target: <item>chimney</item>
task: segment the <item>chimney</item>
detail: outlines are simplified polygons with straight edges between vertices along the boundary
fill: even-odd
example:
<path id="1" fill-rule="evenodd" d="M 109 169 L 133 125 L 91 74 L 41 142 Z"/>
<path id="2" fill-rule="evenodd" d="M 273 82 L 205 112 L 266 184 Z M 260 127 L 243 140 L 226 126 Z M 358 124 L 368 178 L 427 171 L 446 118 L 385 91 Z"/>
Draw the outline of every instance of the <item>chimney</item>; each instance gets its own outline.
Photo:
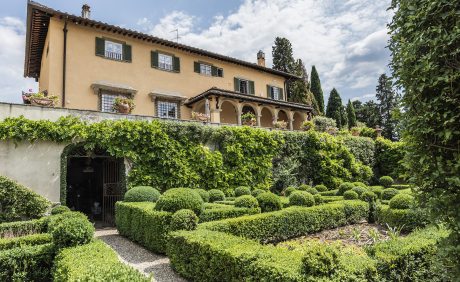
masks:
<path id="1" fill-rule="evenodd" d="M 91 12 L 90 10 L 90 6 L 88 4 L 84 4 L 82 7 L 82 17 L 86 19 L 89 19 L 90 17 Z"/>
<path id="2" fill-rule="evenodd" d="M 265 67 L 265 55 L 263 51 L 262 50 L 259 50 L 258 54 L 257 52 L 257 62 L 259 66 Z"/>

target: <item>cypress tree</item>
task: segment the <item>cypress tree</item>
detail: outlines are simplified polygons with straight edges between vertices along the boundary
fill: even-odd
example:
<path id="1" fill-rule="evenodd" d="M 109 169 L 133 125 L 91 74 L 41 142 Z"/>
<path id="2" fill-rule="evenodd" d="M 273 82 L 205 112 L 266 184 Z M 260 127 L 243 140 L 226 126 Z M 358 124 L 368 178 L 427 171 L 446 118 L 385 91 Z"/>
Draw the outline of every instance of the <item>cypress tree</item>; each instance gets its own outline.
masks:
<path id="1" fill-rule="evenodd" d="M 347 109 L 346 108 L 348 119 L 348 125 L 349 129 L 357 125 L 357 121 L 355 111 L 353 104 L 350 100 L 348 100 Z"/>
<path id="2" fill-rule="evenodd" d="M 342 128 L 343 113 L 343 107 L 341 98 L 339 94 L 335 88 L 333 88 L 333 89 L 330 93 L 327 106 L 326 115 L 326 116 L 335 120 L 338 128 Z"/>
<path id="3" fill-rule="evenodd" d="M 321 84 L 319 76 L 315 66 L 312 66 L 311 76 L 311 80 L 310 89 L 314 96 L 319 108 L 320 113 L 323 114 L 325 113 L 324 98 L 323 91 L 321 87 Z"/>
<path id="4" fill-rule="evenodd" d="M 290 42 L 287 38 L 276 37 L 275 44 L 272 48 L 273 64 L 272 69 L 278 70 L 289 73 L 295 73 L 295 59 L 294 61 L 292 46 Z"/>

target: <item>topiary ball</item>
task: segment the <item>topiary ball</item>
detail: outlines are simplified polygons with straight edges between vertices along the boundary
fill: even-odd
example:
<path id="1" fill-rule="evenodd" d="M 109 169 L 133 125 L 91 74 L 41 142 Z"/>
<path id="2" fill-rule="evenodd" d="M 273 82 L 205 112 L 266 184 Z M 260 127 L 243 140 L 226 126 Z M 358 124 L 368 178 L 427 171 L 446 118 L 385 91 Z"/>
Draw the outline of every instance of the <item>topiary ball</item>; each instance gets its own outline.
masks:
<path id="1" fill-rule="evenodd" d="M 391 209 L 408 209 L 412 207 L 414 203 L 414 197 L 408 194 L 402 193 L 396 195 L 390 200 L 389 205 Z"/>
<path id="2" fill-rule="evenodd" d="M 324 185 L 320 184 L 322 185 L 316 185 L 314 188 L 319 192 L 323 192 L 328 191 L 328 188 Z"/>
<path id="3" fill-rule="evenodd" d="M 356 188 L 356 186 L 365 188 L 368 186 L 362 182 L 353 182 L 353 184 Z"/>
<path id="4" fill-rule="evenodd" d="M 166 191 L 158 200 L 154 208 L 155 210 L 172 212 L 173 213 L 182 209 L 188 209 L 192 210 L 196 214 L 200 214 L 204 206 L 204 202 L 201 197 L 196 191 L 189 188 L 174 188 Z"/>
<path id="5" fill-rule="evenodd" d="M 256 198 L 250 195 L 242 195 L 244 196 L 237 197 L 235 200 L 234 205 L 235 207 L 248 208 L 255 208 L 260 207 Z"/>
<path id="6" fill-rule="evenodd" d="M 235 188 L 235 197 L 237 197 L 245 195 L 251 195 L 251 191 L 249 187 L 244 186 L 240 186 L 240 187 Z"/>
<path id="7" fill-rule="evenodd" d="M 359 197 L 358 193 L 352 190 L 348 190 L 350 191 L 345 191 L 345 193 L 343 195 L 344 199 L 347 200 L 351 200 L 358 199 Z"/>
<path id="8" fill-rule="evenodd" d="M 349 182 L 345 182 L 341 184 L 340 183 L 339 189 L 337 195 L 343 195 L 345 191 L 346 191 L 350 190 L 354 188 L 354 184 Z"/>
<path id="9" fill-rule="evenodd" d="M 305 249 L 304 255 L 302 259 L 302 266 L 301 270 L 303 275 L 307 277 L 330 277 L 334 273 L 340 268 L 340 250 L 333 245 L 322 243 L 315 241 L 310 241 Z"/>
<path id="10" fill-rule="evenodd" d="M 375 201 L 377 199 L 377 195 L 374 193 L 370 191 L 365 191 L 360 197 L 360 199 L 369 203 Z"/>
<path id="11" fill-rule="evenodd" d="M 216 189 L 212 189 L 210 190 L 209 191 L 209 202 L 214 203 L 212 202 L 219 201 L 224 201 L 225 199 L 225 195 L 223 191 Z"/>
<path id="12" fill-rule="evenodd" d="M 192 210 L 188 209 L 183 209 L 176 211 L 172 216 L 170 224 L 170 229 L 173 230 L 195 230 L 197 226 L 199 220 L 197 216 Z"/>
<path id="13" fill-rule="evenodd" d="M 307 192 L 313 195 L 318 194 L 318 191 L 314 188 L 311 187 L 311 188 L 306 189 L 305 192 Z"/>
<path id="14" fill-rule="evenodd" d="M 209 202 L 210 195 L 209 192 L 203 189 L 195 189 L 195 190 L 200 196 L 205 203 Z"/>
<path id="15" fill-rule="evenodd" d="M 95 229 L 92 223 L 87 220 L 87 218 L 77 217 L 64 217 L 52 229 L 51 236 L 52 234 L 54 245 L 58 248 L 63 248 L 72 247 L 89 243 L 92 239 L 94 234 Z M 64 213 L 60 215 L 66 215 Z"/>
<path id="16" fill-rule="evenodd" d="M 303 191 L 296 191 L 289 196 L 289 202 L 290 206 L 304 206 L 309 207 L 315 205 L 315 202 L 314 197 L 311 193 Z"/>
<path id="17" fill-rule="evenodd" d="M 65 212 L 47 217 L 46 216 L 47 228 L 47 233 L 51 234 L 54 229 L 55 228 L 63 221 L 66 219 L 72 218 L 76 218 L 80 220 L 85 220 L 87 221 L 88 219 L 86 215 L 80 212 L 72 211 L 68 212 Z"/>
<path id="18" fill-rule="evenodd" d="M 399 191 L 397 189 L 393 188 L 386 188 L 388 189 L 384 189 L 381 198 L 383 200 L 391 200 L 395 195 L 399 194 Z"/>
<path id="19" fill-rule="evenodd" d="M 296 191 L 298 190 L 295 187 L 291 186 L 289 187 L 287 187 L 283 192 L 284 196 L 289 197 L 291 193 L 295 192 Z"/>
<path id="20" fill-rule="evenodd" d="M 262 212 L 268 212 L 280 210 L 282 209 L 282 203 L 280 197 L 270 192 L 265 192 L 260 194 L 259 194 L 256 198 L 260 207 Z"/>
<path id="21" fill-rule="evenodd" d="M 394 181 L 392 177 L 388 176 L 382 176 L 381 178 L 380 176 L 379 182 L 380 184 L 386 188 L 392 187 L 390 186 L 393 185 Z"/>
<path id="22" fill-rule="evenodd" d="M 317 194 L 313 195 L 315 203 L 315 205 L 319 205 L 319 204 L 323 203 L 323 199 L 321 195 L 320 194 Z"/>
<path id="23" fill-rule="evenodd" d="M 361 194 L 367 191 L 367 189 L 360 186 L 356 186 L 350 191 L 352 191 L 356 192 L 359 196 L 363 195 Z"/>
<path id="24" fill-rule="evenodd" d="M 148 186 L 138 186 L 130 189 L 125 193 L 124 197 L 124 201 L 127 202 L 156 202 L 159 198 L 161 196 L 160 192 L 152 187 Z"/>
<path id="25" fill-rule="evenodd" d="M 256 189 L 252 191 L 251 195 L 255 197 L 256 197 L 261 194 L 267 191 L 260 189 Z"/>
<path id="26" fill-rule="evenodd" d="M 302 191 L 306 191 L 308 189 L 313 188 L 309 185 L 305 184 L 300 184 L 302 185 L 298 186 L 297 190 Z"/>
<path id="27" fill-rule="evenodd" d="M 71 210 L 66 206 L 59 205 L 61 206 L 57 206 L 53 208 L 52 207 L 51 214 L 51 215 L 55 215 L 60 214 L 66 212 L 70 212 Z"/>
<path id="28" fill-rule="evenodd" d="M 369 186 L 369 191 L 370 191 L 376 194 L 378 198 L 381 198 L 381 196 L 383 192 L 384 189 L 383 186 L 371 186 L 370 188 Z"/>

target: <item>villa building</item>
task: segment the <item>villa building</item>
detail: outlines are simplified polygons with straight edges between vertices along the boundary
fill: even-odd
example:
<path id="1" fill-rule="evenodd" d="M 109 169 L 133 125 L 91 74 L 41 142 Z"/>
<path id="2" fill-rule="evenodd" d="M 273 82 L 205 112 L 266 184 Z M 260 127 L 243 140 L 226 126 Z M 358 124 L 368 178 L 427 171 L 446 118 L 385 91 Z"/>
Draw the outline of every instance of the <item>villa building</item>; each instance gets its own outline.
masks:
<path id="1" fill-rule="evenodd" d="M 84 4 L 81 16 L 72 15 L 29 1 L 28 3 L 26 49 L 24 76 L 34 78 L 39 82 L 39 91 L 59 97 L 58 107 L 71 109 L 113 112 L 115 98 L 124 97 L 133 99 L 135 106 L 131 114 L 136 115 L 187 120 L 196 118 L 196 113 L 200 113 L 201 120 L 218 124 L 242 124 L 241 116 L 247 112 L 252 112 L 256 118 L 256 126 L 271 128 L 275 121 L 284 121 L 291 130 L 299 129 L 302 123 L 311 117 L 312 109 L 309 105 L 287 102 L 286 82 L 298 79 L 295 75 L 265 67 L 265 55 L 261 50 L 257 54 L 257 63 L 248 62 L 112 25 L 90 19 L 90 7 Z"/>

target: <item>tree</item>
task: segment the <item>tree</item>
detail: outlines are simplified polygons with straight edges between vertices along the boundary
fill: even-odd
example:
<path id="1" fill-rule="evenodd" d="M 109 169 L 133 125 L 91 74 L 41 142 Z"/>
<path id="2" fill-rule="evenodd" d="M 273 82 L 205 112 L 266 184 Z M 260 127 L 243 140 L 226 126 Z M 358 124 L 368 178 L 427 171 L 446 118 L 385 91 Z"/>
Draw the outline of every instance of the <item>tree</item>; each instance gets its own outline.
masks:
<path id="1" fill-rule="evenodd" d="M 342 128 L 348 128 L 348 119 L 347 114 L 346 107 L 342 105 L 340 109 L 341 119 L 341 124 Z"/>
<path id="2" fill-rule="evenodd" d="M 295 74 L 303 79 L 292 82 L 291 87 L 291 92 L 288 98 L 289 101 L 299 103 L 307 104 L 312 106 L 316 113 L 320 112 L 319 111 L 318 105 L 314 97 L 309 88 L 308 74 L 303 63 L 301 59 L 298 59 L 295 64 L 295 70 L 294 74 Z"/>
<path id="3" fill-rule="evenodd" d="M 356 115 L 355 112 L 352 102 L 349 99 L 348 101 L 346 110 L 348 119 L 348 125 L 349 129 L 357 125 Z"/>
<path id="4" fill-rule="evenodd" d="M 342 128 L 342 107 L 343 109 L 341 97 L 335 88 L 333 88 L 333 89 L 330 93 L 327 106 L 326 115 L 326 116 L 335 120 L 338 128 Z"/>
<path id="5" fill-rule="evenodd" d="M 275 44 L 272 48 L 273 65 L 272 68 L 278 70 L 289 73 L 294 73 L 295 69 L 295 59 L 294 61 L 292 46 L 289 40 L 285 38 L 276 37 Z"/>
<path id="6" fill-rule="evenodd" d="M 310 89 L 314 96 L 318 104 L 319 112 L 323 114 L 325 113 L 324 98 L 323 91 L 321 87 L 321 84 L 319 76 L 315 66 L 312 66 L 311 75 L 311 82 Z"/>
<path id="7" fill-rule="evenodd" d="M 397 139 L 396 128 L 396 121 L 393 116 L 393 111 L 397 109 L 399 99 L 397 93 L 393 89 L 391 80 L 385 75 L 387 74 L 382 74 L 378 80 L 378 84 L 376 88 L 376 96 L 379 102 L 379 110 L 381 118 L 382 134 L 385 137 L 393 141 Z"/>
<path id="8" fill-rule="evenodd" d="M 404 109 L 403 114 L 404 129 L 403 136 L 407 150 L 405 161 L 410 181 L 415 183 L 415 191 L 420 203 L 429 209 L 433 221 L 443 223 L 451 230 L 448 240 L 444 241 L 444 253 L 448 255 L 445 261 L 444 272 L 452 275 L 453 281 L 460 277 L 460 215 L 459 210 L 460 188 L 460 56 L 459 52 L 460 40 L 459 17 L 460 1 L 442 0 L 420 0 L 416 1 L 406 0 L 393 0 L 390 8 L 395 13 L 389 26 L 390 38 L 389 48 L 392 55 L 391 68 L 398 87 L 405 92 L 402 100 Z"/>
<path id="9" fill-rule="evenodd" d="M 381 125 L 381 117 L 379 111 L 380 111 L 379 106 L 375 101 L 371 100 L 363 104 L 362 102 L 358 101 L 353 101 L 352 103 L 355 110 L 356 118 L 357 121 L 365 123 L 367 127 L 374 128 Z"/>

